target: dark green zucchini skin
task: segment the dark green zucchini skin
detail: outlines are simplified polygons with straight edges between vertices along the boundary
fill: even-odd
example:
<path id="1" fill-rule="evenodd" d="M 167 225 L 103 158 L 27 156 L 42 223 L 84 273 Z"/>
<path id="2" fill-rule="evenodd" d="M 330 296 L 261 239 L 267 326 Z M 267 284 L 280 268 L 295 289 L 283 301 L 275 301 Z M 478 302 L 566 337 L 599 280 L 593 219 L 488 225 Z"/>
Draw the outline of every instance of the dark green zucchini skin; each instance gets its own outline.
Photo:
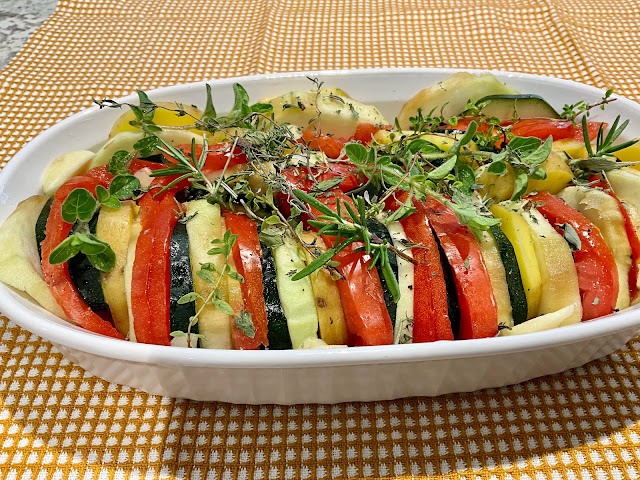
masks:
<path id="1" fill-rule="evenodd" d="M 68 267 L 71 278 L 79 293 L 92 310 L 97 312 L 108 310 L 108 306 L 105 300 L 100 279 L 100 271 L 94 267 L 84 254 L 80 253 L 68 260 Z M 99 209 L 88 223 L 90 232 L 95 235 L 98 218 Z M 79 224 L 75 223 L 69 235 L 74 234 L 77 230 Z"/>
<path id="2" fill-rule="evenodd" d="M 397 308 L 397 304 L 394 300 L 384 276 L 380 262 L 377 262 L 376 267 L 382 285 L 385 304 L 389 313 L 393 327 L 395 328 L 395 324 Z M 367 220 L 367 227 L 371 233 L 376 235 L 390 244 L 393 245 L 392 239 L 386 227 L 380 222 L 374 218 L 370 217 Z M 389 250 L 388 254 L 389 263 L 397 281 L 398 277 L 398 271 L 397 256 L 393 251 Z"/>
<path id="3" fill-rule="evenodd" d="M 42 259 L 41 243 L 45 240 L 46 235 L 46 226 L 49 215 L 54 198 L 50 197 L 44 205 L 42 209 L 36 222 L 35 229 L 35 235 L 39 257 L 41 261 Z"/>
<path id="4" fill-rule="evenodd" d="M 503 264 L 505 268 L 506 277 L 512 310 L 512 314 L 515 326 L 527 320 L 528 306 L 525 291 L 520 273 L 517 259 L 512 244 L 506 236 L 498 226 L 495 225 L 490 227 L 490 231 L 496 241 L 499 253 Z"/>
<path id="5" fill-rule="evenodd" d="M 195 302 L 190 302 L 182 304 L 178 304 L 178 300 L 185 295 L 194 291 L 193 280 L 190 259 L 189 241 L 185 223 L 177 222 L 171 235 L 169 251 L 170 251 L 170 328 L 172 332 L 175 331 L 189 332 L 194 334 L 198 334 L 198 327 L 197 323 L 193 325 L 189 328 L 190 318 L 196 315 Z M 191 345 L 195 346 L 192 338 Z"/>
<path id="6" fill-rule="evenodd" d="M 446 288 L 448 314 L 453 334 L 455 338 L 458 334 L 460 323 L 460 312 L 457 291 L 454 279 L 452 268 L 441 245 L 438 235 L 432 232 L 437 244 Z"/>
<path id="7" fill-rule="evenodd" d="M 263 296 L 265 301 L 267 317 L 267 336 L 270 350 L 280 350 L 291 349 L 292 345 L 288 330 L 287 321 L 281 304 L 276 281 L 276 273 L 275 262 L 270 248 L 265 244 L 261 242 L 262 253 L 261 262 L 263 278 Z"/>
<path id="8" fill-rule="evenodd" d="M 540 96 L 533 94 L 513 94 L 509 95 L 493 95 L 484 97 L 478 100 L 477 104 L 489 102 L 480 112 L 488 117 L 497 117 L 504 121 L 513 120 L 519 118 L 536 118 L 538 117 L 559 119 L 561 117 L 553 107 Z"/>

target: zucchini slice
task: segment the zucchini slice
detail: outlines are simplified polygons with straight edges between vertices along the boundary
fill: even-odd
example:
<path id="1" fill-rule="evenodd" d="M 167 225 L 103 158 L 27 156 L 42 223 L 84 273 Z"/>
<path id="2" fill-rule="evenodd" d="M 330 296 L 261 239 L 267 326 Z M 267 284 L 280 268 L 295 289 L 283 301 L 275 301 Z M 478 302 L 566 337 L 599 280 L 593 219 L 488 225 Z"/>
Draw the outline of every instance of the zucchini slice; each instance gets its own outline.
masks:
<path id="1" fill-rule="evenodd" d="M 376 266 L 382 287 L 385 304 L 389 313 L 393 325 L 394 327 L 397 314 L 397 305 L 393 298 L 382 270 L 381 263 L 377 261 Z M 368 230 L 390 244 L 394 243 L 387 228 L 379 221 L 374 218 L 369 217 L 366 221 Z M 398 277 L 398 267 L 396 255 L 393 251 L 388 251 L 388 257 L 390 266 L 397 280 Z"/>
<path id="2" fill-rule="evenodd" d="M 191 217 L 186 224 L 189 242 L 191 266 L 194 285 L 194 291 L 202 297 L 197 299 L 195 303 L 196 310 L 200 311 L 198 323 L 199 333 L 204 336 L 200 341 L 200 348 L 232 349 L 232 327 L 233 317 L 221 311 L 212 304 L 203 305 L 204 299 L 208 298 L 214 288 L 214 284 L 197 275 L 202 265 L 209 263 L 214 265 L 217 272 L 221 272 L 224 266 L 224 258 L 223 254 L 209 255 L 208 252 L 212 247 L 211 241 L 215 239 L 222 239 L 224 228 L 219 205 L 213 205 L 202 199 L 188 202 L 183 205 L 187 217 Z M 226 293 L 225 276 L 218 286 L 222 292 Z M 218 274 L 212 271 L 215 281 L 218 281 Z"/>
<path id="3" fill-rule="evenodd" d="M 194 291 L 194 287 L 190 259 L 189 240 L 186 225 L 181 222 L 176 222 L 170 241 L 170 332 L 178 331 L 195 334 L 199 333 L 197 323 L 189 327 L 191 317 L 196 314 L 195 301 L 181 304 L 177 301 L 183 296 Z M 172 338 L 171 346 L 198 347 L 198 337 L 177 336 Z"/>
<path id="4" fill-rule="evenodd" d="M 34 227 L 46 204 L 47 197 L 38 195 L 30 197 L 19 203 L 15 210 L 4 222 L 0 228 L 0 281 L 19 291 L 27 293 L 44 308 L 55 315 L 63 319 L 67 318 L 62 309 L 56 302 L 43 278 Z"/>
<path id="5" fill-rule="evenodd" d="M 615 199 L 601 190 L 583 187 L 568 187 L 561 192 L 559 196 L 569 205 L 578 211 L 594 224 L 600 231 L 614 258 L 618 272 L 619 288 L 616 306 L 618 310 L 626 308 L 630 305 L 629 273 L 632 260 L 631 248 L 625 228 L 625 220 Z"/>
<path id="6" fill-rule="evenodd" d="M 494 239 L 505 271 L 505 276 L 508 280 L 507 285 L 511 308 L 512 325 L 507 326 L 517 325 L 526 321 L 528 313 L 528 306 L 527 299 L 521 276 L 517 258 L 513 246 L 507 237 L 502 231 L 498 225 L 490 227 L 490 232 Z"/>
<path id="7" fill-rule="evenodd" d="M 327 270 L 322 268 L 309 275 L 315 301 L 315 306 L 318 317 L 320 337 L 327 345 L 346 345 L 348 340 L 348 335 L 346 323 L 338 288 L 335 281 Z M 311 232 L 304 232 L 301 236 L 302 241 L 316 248 L 319 254 L 323 253 L 326 249 L 326 245 L 320 237 Z M 305 249 L 306 261 L 308 265 L 313 259 L 312 255 Z M 306 344 L 309 342 L 302 342 Z"/>
<path id="8" fill-rule="evenodd" d="M 109 309 L 108 305 L 105 299 L 101 281 L 101 272 L 91 264 L 86 255 L 80 253 L 68 260 L 68 268 L 71 279 L 81 296 L 94 312 L 105 311 Z M 95 235 L 99 212 L 99 210 L 91 219 L 88 223 L 90 232 Z M 77 229 L 78 224 L 75 224 L 69 235 L 73 235 Z"/>
<path id="9" fill-rule="evenodd" d="M 116 256 L 115 267 L 109 272 L 101 272 L 100 277 L 105 300 L 109 307 L 116 329 L 125 336 L 128 334 L 130 325 L 124 275 L 127 260 L 130 234 L 133 222 L 138 212 L 138 208 L 134 201 L 123 201 L 119 209 L 114 209 L 102 206 L 99 212 L 96 228 L 96 236 L 110 245 Z"/>
<path id="10" fill-rule="evenodd" d="M 319 325 L 316 308 L 308 308 L 315 303 L 311 282 L 308 276 L 292 282 L 291 277 L 306 266 L 304 250 L 292 237 L 284 236 L 284 244 L 272 250 L 276 271 L 276 279 L 280 301 L 285 315 L 293 349 L 300 349 L 303 343 L 310 338 L 317 338 Z"/>
<path id="11" fill-rule="evenodd" d="M 485 231 L 479 243 L 484 261 L 487 269 L 497 306 L 498 312 L 498 325 L 501 326 L 513 327 L 514 323 L 512 312 L 511 300 L 505 267 L 495 238 L 490 233 Z"/>
<path id="12" fill-rule="evenodd" d="M 44 240 L 46 236 L 46 226 L 47 222 L 51 209 L 54 198 L 52 196 L 46 200 L 37 218 L 35 225 L 35 236 L 37 249 L 40 260 L 42 259 L 41 245 Z"/>
<path id="13" fill-rule="evenodd" d="M 279 297 L 276 276 L 276 270 L 275 263 L 271 249 L 265 244 L 261 242 L 261 248 L 263 253 L 261 259 L 264 289 L 263 290 L 263 296 L 266 306 L 268 326 L 268 331 L 267 335 L 269 344 L 269 349 L 274 350 L 292 349 L 292 345 L 288 330 L 287 321 Z"/>
<path id="14" fill-rule="evenodd" d="M 553 227 L 534 207 L 522 212 L 522 216 L 529 225 L 542 280 L 541 296 L 537 314 L 538 316 L 552 313 L 571 305 L 575 306 L 574 312 L 563 321 L 563 325 L 580 322 L 582 317 L 582 306 L 578 282 L 578 278 L 572 254 L 568 244 L 564 239 Z"/>
<path id="15" fill-rule="evenodd" d="M 527 118 L 535 118 L 537 117 L 558 119 L 560 116 L 556 110 L 540 96 L 533 94 L 500 94 L 496 95 L 489 95 L 477 100 L 476 105 L 485 102 L 489 103 L 480 112 L 488 117 L 497 117 L 502 121 L 506 121 Z"/>
<path id="16" fill-rule="evenodd" d="M 412 263 L 401 257 L 396 256 L 397 262 L 397 274 L 400 293 L 400 297 L 396 307 L 394 330 L 394 344 L 407 343 L 412 343 L 413 333 L 414 309 L 414 267 Z M 408 240 L 401 222 L 390 222 L 387 227 L 395 248 L 401 251 L 413 259 L 412 249 L 407 246 Z"/>
<path id="17" fill-rule="evenodd" d="M 524 219 L 516 213 L 508 209 L 501 205 L 495 204 L 490 207 L 491 213 L 497 218 L 501 220 L 500 228 L 511 244 L 515 254 L 523 285 L 526 297 L 528 310 L 527 319 L 537 316 L 538 309 L 540 301 L 542 282 L 539 266 L 528 225 Z M 514 323 L 517 323 L 514 311 Z"/>
<path id="18" fill-rule="evenodd" d="M 433 111 L 432 115 L 441 115 L 446 119 L 462 113 L 466 108 L 468 101 L 475 102 L 481 98 L 491 95 L 516 94 L 517 92 L 497 79 L 494 75 L 487 73 L 477 75 L 465 72 L 459 72 L 436 84 L 420 91 L 403 106 L 398 116 L 398 121 L 401 128 L 410 130 L 411 124 L 410 117 L 416 116 L 419 108 L 425 117 Z"/>

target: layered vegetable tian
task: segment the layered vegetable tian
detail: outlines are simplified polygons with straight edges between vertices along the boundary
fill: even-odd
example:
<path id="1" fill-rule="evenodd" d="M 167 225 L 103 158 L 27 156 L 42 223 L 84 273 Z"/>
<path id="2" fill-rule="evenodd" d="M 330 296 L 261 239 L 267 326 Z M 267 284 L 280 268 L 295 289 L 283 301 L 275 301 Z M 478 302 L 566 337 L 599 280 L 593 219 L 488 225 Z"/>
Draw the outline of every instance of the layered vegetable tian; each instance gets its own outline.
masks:
<path id="1" fill-rule="evenodd" d="M 628 122 L 616 117 L 608 123 L 589 121 L 590 112 L 615 100 L 610 90 L 595 104 L 579 101 L 558 111 L 539 96 L 517 92 L 489 74 L 459 73 L 414 95 L 393 119 L 385 119 L 375 106 L 360 103 L 343 91 L 309 78 L 309 90 L 291 92 L 251 104 L 244 88 L 236 83 L 233 109 L 218 115 L 207 86 L 205 110 L 177 103 L 154 103 L 141 91 L 137 105 L 101 100 L 100 108 L 124 108 L 99 151 L 74 151 L 53 160 L 42 176 L 42 194 L 24 200 L 0 228 L 0 281 L 30 296 L 49 312 L 95 333 L 147 344 L 226 349 L 289 349 L 376 345 L 481 338 L 534 332 L 594 319 L 628 307 L 638 300 L 640 249 L 640 171 L 634 162 L 640 151 L 635 141 L 620 141 Z"/>

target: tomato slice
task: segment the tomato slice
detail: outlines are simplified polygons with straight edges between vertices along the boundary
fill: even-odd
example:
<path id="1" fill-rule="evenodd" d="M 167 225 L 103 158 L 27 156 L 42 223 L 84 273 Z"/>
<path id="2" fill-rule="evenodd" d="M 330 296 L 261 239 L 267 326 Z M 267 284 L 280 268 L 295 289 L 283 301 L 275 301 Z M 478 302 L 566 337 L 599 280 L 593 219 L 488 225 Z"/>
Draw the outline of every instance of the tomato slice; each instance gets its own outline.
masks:
<path id="1" fill-rule="evenodd" d="M 371 267 L 371 258 L 362 251 L 355 251 L 365 246 L 356 241 L 333 257 L 338 263 L 337 270 L 345 277 L 336 281 L 338 287 L 347 325 L 349 346 L 384 345 L 393 343 L 393 329 L 390 317 L 385 303 L 381 283 L 376 269 Z M 335 211 L 337 199 L 343 202 L 348 202 L 353 206 L 352 200 L 339 190 L 333 190 L 327 195 L 317 198 Z M 336 240 L 334 237 L 323 235 L 323 240 L 328 247 L 334 246 Z M 313 214 L 319 215 L 320 211 Z"/>
<path id="2" fill-rule="evenodd" d="M 227 164 L 227 168 L 248 163 L 246 156 L 239 147 L 235 147 L 230 159 L 231 147 L 230 143 L 220 143 L 209 145 L 204 165 L 202 169 L 203 173 L 208 177 L 219 176 Z M 187 156 L 191 156 L 191 145 L 177 145 L 176 148 L 183 151 Z M 202 153 L 203 145 L 195 145 L 195 153 L 196 159 L 200 157 Z M 176 160 L 166 154 L 163 154 L 166 159 L 169 163 L 176 163 Z"/>
<path id="3" fill-rule="evenodd" d="M 506 127 L 512 125 L 511 131 L 515 136 L 526 137 L 535 137 L 545 141 L 550 135 L 555 140 L 570 138 L 582 141 L 583 139 L 582 126 L 571 121 L 546 118 L 530 118 L 517 120 L 515 123 L 510 121 L 502 122 L 501 126 Z M 466 117 L 458 120 L 457 124 L 450 127 L 458 130 L 465 131 L 470 123 L 474 121 L 478 122 L 478 117 Z M 588 122 L 588 133 L 591 140 L 596 139 L 601 122 Z M 487 133 L 488 129 L 488 125 L 484 123 L 478 126 L 478 132 Z M 606 123 L 602 125 L 606 129 Z M 502 142 L 498 142 L 499 147 Z"/>
<path id="4" fill-rule="evenodd" d="M 638 281 L 640 258 L 640 240 L 628 210 L 613 191 L 607 182 L 599 176 L 594 175 L 589 178 L 593 187 L 600 188 L 616 200 L 620 211 L 624 219 L 625 225 L 625 230 L 631 247 L 632 261 L 629 276 L 630 295 L 632 302 L 638 295 Z"/>
<path id="5" fill-rule="evenodd" d="M 361 123 L 356 128 L 354 135 L 350 138 L 341 138 L 328 135 L 316 134 L 315 132 L 308 130 L 303 131 L 303 136 L 301 140 L 304 143 L 312 150 L 317 150 L 321 151 L 328 157 L 334 159 L 340 158 L 344 145 L 352 140 L 365 144 L 370 144 L 375 133 L 382 129 L 390 129 L 391 127 L 387 125 L 383 126 L 379 126 L 369 123 Z"/>
<path id="6" fill-rule="evenodd" d="M 140 199 L 141 215 L 141 232 L 136 245 L 131 288 L 133 320 L 135 334 L 137 342 L 161 345 L 170 345 L 170 265 L 169 250 L 171 234 L 177 220 L 176 205 L 173 195 L 168 193 L 159 201 L 153 198 L 152 193 L 147 193 Z"/>
<path id="7" fill-rule="evenodd" d="M 268 346 L 267 329 L 267 320 L 266 307 L 263 295 L 263 281 L 261 261 L 262 251 L 258 235 L 256 222 L 250 219 L 247 215 L 225 211 L 224 216 L 226 225 L 234 235 L 238 235 L 233 247 L 232 252 L 236 268 L 244 279 L 241 286 L 244 302 L 244 308 L 251 316 L 255 331 L 254 337 L 250 338 L 239 330 L 234 321 L 233 326 L 233 338 L 236 349 L 257 349 L 262 345 Z"/>
<path id="8" fill-rule="evenodd" d="M 574 249 L 578 245 L 572 246 L 574 260 L 578 275 L 578 282 L 581 295 L 583 311 L 583 319 L 587 320 L 610 314 L 615 310 L 619 287 L 617 268 L 612 254 L 596 226 L 582 215 L 559 198 L 547 192 L 543 191 L 528 197 L 540 212 L 554 227 L 561 234 L 565 234 L 561 227 L 566 224 L 571 226 L 580 240 L 579 249 Z"/>
<path id="9" fill-rule="evenodd" d="M 68 195 L 76 188 L 84 188 L 93 193 L 98 185 L 107 186 L 106 182 L 87 176 L 79 176 L 72 178 L 60 187 L 55 194 L 46 228 L 46 236 L 42 244 L 42 268 L 44 279 L 56 301 L 61 307 L 69 319 L 78 325 L 92 332 L 116 338 L 124 337 L 107 321 L 94 312 L 90 308 L 78 292 L 73 283 L 70 276 L 67 261 L 61 264 L 51 265 L 48 260 L 51 253 L 69 234 L 73 225 L 64 221 L 62 217 L 61 208 Z"/>
<path id="10" fill-rule="evenodd" d="M 438 238 L 452 269 L 460 311 L 460 325 L 458 333 L 458 337 L 462 339 L 471 339 L 491 337 L 496 335 L 498 331 L 498 312 L 488 272 L 478 243 L 472 232 L 460 223 L 454 212 L 448 207 L 431 197 L 427 197 L 424 203 L 417 203 L 418 210 L 424 212 Z"/>
<path id="11" fill-rule="evenodd" d="M 531 118 L 529 119 L 521 119 L 514 124 L 512 128 L 512 132 L 515 136 L 526 137 L 536 137 L 543 140 L 551 136 L 554 141 L 567 138 L 572 138 L 578 140 L 583 140 L 583 133 L 582 126 L 571 121 L 567 120 L 559 120 L 543 118 Z M 591 140 L 595 139 L 599 130 L 601 123 L 597 122 L 588 122 L 588 133 Z M 604 128 L 608 125 L 603 124 Z"/>
<path id="12" fill-rule="evenodd" d="M 432 232 L 428 219 L 423 208 L 418 208 L 418 211 L 401 220 L 401 224 L 409 241 L 419 245 L 411 250 L 413 257 L 418 263 L 414 267 L 414 282 L 413 286 L 414 306 L 413 343 L 419 343 L 440 340 L 453 340 L 454 338 L 448 312 L 446 285 L 437 244 Z M 407 201 L 408 193 L 403 191 L 396 194 L 397 201 L 393 199 L 387 200 L 387 208 L 393 212 L 403 203 Z M 414 202 L 417 207 L 419 202 Z"/>

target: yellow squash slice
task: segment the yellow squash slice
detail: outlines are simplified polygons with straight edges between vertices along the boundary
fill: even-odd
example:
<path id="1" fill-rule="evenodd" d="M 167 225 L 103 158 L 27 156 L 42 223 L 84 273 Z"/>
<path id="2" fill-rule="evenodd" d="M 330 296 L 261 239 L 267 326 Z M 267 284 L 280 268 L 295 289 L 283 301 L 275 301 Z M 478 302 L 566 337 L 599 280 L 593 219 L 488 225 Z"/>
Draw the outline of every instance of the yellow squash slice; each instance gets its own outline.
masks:
<path id="1" fill-rule="evenodd" d="M 110 245 L 116 256 L 115 267 L 109 272 L 101 272 L 101 282 L 105 300 L 109 307 L 116 329 L 125 336 L 129 333 L 130 324 L 125 283 L 125 269 L 127 261 L 131 231 L 134 220 L 138 213 L 138 208 L 134 201 L 124 201 L 119 209 L 114 209 L 104 206 L 100 210 L 96 227 L 96 236 Z"/>
<path id="2" fill-rule="evenodd" d="M 335 281 L 325 269 L 320 269 L 309 276 L 315 300 L 315 306 L 318 317 L 320 338 L 329 345 L 343 345 L 347 343 L 347 328 L 338 288 Z M 310 248 L 317 248 L 319 253 L 326 251 L 326 246 L 320 237 L 311 232 L 304 232 L 301 237 L 302 241 L 313 247 Z M 311 262 L 313 258 L 309 252 L 305 250 L 307 264 Z"/>
<path id="3" fill-rule="evenodd" d="M 527 318 L 532 318 L 536 316 L 539 308 L 542 285 L 540 270 L 529 228 L 526 221 L 520 216 L 502 205 L 495 204 L 489 208 L 493 215 L 501 220 L 500 228 L 512 244 L 518 263 L 528 305 L 528 313 Z"/>

